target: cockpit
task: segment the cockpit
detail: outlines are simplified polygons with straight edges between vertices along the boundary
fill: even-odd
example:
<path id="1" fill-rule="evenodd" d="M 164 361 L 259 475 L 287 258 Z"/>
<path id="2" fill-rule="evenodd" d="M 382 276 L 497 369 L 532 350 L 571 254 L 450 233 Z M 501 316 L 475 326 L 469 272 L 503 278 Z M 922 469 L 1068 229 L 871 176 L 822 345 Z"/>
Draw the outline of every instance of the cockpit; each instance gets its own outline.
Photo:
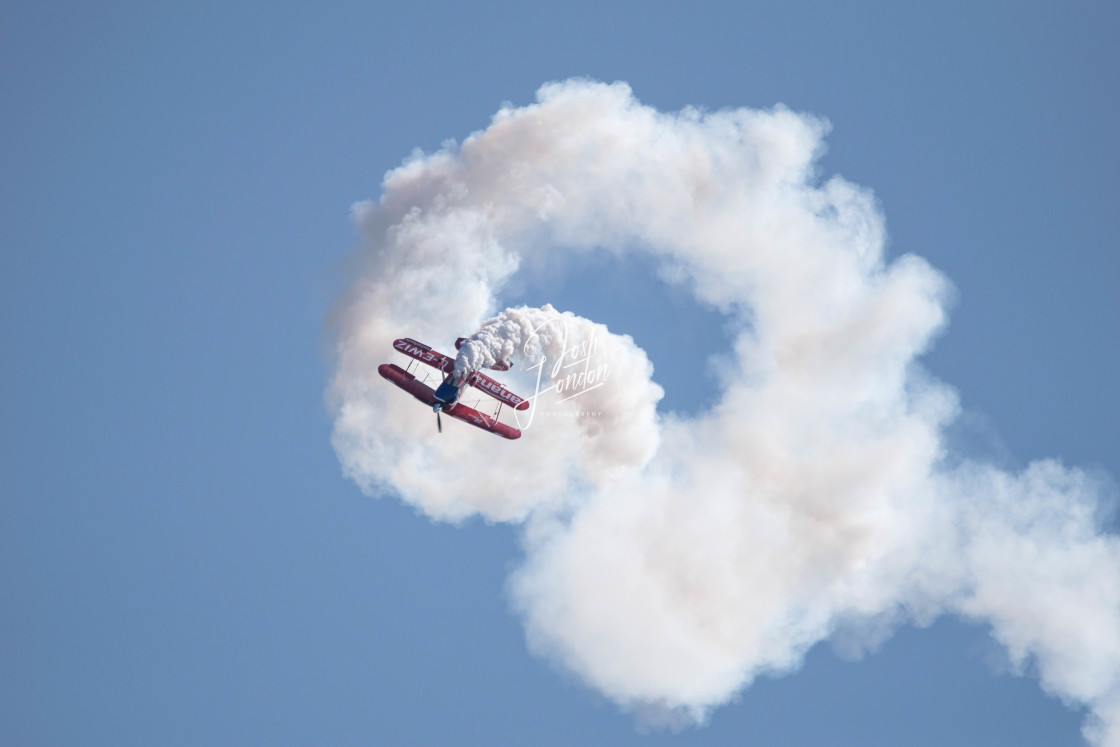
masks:
<path id="1" fill-rule="evenodd" d="M 448 375 L 435 391 L 434 394 L 435 399 L 445 404 L 451 404 L 457 401 L 460 395 L 463 384 L 461 380 L 456 378 L 453 373 Z"/>

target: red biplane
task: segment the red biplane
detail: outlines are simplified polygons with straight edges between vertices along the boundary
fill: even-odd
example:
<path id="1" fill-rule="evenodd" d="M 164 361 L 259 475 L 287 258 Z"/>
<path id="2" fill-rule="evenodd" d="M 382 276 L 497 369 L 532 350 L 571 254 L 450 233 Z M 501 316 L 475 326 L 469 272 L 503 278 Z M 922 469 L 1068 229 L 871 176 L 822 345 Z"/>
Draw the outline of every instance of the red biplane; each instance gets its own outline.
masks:
<path id="1" fill-rule="evenodd" d="M 529 402 L 509 391 L 497 381 L 478 372 L 472 372 L 460 377 L 455 376 L 455 361 L 428 346 L 408 338 L 394 340 L 393 347 L 400 352 L 441 371 L 444 375 L 442 383 L 434 390 L 410 372 L 394 364 L 381 364 L 378 369 L 380 375 L 431 407 L 437 416 L 437 428 L 442 432 L 440 412 L 509 439 L 518 439 L 521 435 L 520 430 L 498 421 L 497 414 L 490 416 L 458 402 L 463 389 L 469 384 L 499 401 L 498 413 L 503 403 L 519 410 L 529 409 Z M 496 370 L 509 370 L 510 361 L 503 361 L 491 366 Z M 460 348 L 467 338 L 458 338 L 456 348 Z"/>

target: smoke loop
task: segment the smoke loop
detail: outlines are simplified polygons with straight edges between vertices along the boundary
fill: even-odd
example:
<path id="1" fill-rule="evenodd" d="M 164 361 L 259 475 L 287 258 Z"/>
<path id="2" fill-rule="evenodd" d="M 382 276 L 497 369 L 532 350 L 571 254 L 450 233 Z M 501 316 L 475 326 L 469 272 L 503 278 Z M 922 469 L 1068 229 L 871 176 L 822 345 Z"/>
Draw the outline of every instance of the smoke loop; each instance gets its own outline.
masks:
<path id="1" fill-rule="evenodd" d="M 947 280 L 918 256 L 884 261 L 885 225 L 873 195 L 838 177 L 821 181 L 816 166 L 828 125 L 788 109 L 661 113 L 637 103 L 627 86 L 576 80 L 542 86 L 535 105 L 501 108 L 488 128 L 431 155 L 415 157 L 386 176 L 381 200 L 356 205 L 353 213 L 364 240 L 364 270 L 336 314 L 339 360 L 327 397 L 335 415 L 334 444 L 347 474 L 371 495 L 389 490 L 435 519 L 456 521 L 472 515 L 524 524 L 526 557 L 510 583 L 531 646 L 628 709 L 683 714 L 699 722 L 763 672 L 793 672 L 809 648 L 838 630 L 865 630 L 868 646 L 881 638 L 884 621 L 926 623 L 947 612 L 988 623 L 1015 663 L 1033 662 L 1044 690 L 1092 709 L 1086 733 L 1095 744 L 1120 746 L 1120 544 L 1100 527 L 1100 509 L 1115 493 L 1106 480 L 1044 460 L 1016 474 L 948 453 L 943 430 L 959 413 L 954 391 L 923 372 L 917 360 L 946 323 Z M 690 419 L 659 414 L 652 365 L 631 338 L 551 307 L 497 310 L 498 294 L 521 265 L 591 251 L 646 253 L 703 302 L 724 310 L 734 331 L 718 402 Z M 594 363 L 614 373 L 593 389 L 584 377 L 577 410 L 602 417 L 539 417 L 518 443 L 460 431 L 438 437 L 414 401 L 375 376 L 395 337 L 407 335 L 440 347 L 473 330 L 456 366 L 473 371 L 511 358 L 523 366 L 510 388 L 534 386 L 526 366 L 563 361 L 566 349 L 594 343 Z M 534 412 L 561 407 L 551 374 L 533 404 Z"/>

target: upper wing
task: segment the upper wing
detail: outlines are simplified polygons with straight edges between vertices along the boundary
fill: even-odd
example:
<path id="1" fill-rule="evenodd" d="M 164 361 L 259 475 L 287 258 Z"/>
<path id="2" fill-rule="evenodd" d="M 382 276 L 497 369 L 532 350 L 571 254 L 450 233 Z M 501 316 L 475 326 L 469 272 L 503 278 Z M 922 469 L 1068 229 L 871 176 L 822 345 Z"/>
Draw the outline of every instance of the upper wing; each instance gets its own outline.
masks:
<path id="1" fill-rule="evenodd" d="M 437 401 L 434 396 L 434 391 L 409 373 L 394 364 L 383 364 L 378 367 L 378 371 L 381 376 L 411 394 L 418 399 L 428 405 L 434 405 Z"/>
<path id="2" fill-rule="evenodd" d="M 434 350 L 430 347 L 409 338 L 394 340 L 393 347 L 397 350 L 428 365 L 441 370 L 445 373 L 451 373 L 454 369 L 454 360 Z"/>
<path id="3" fill-rule="evenodd" d="M 518 410 L 525 410 L 529 408 L 529 401 L 522 398 L 508 390 L 498 382 L 476 371 L 468 380 L 468 384 L 513 407 Z"/>
<path id="4" fill-rule="evenodd" d="M 445 414 L 511 440 L 520 438 L 521 434 L 520 430 L 500 422 L 489 416 L 462 404 L 455 404 L 443 409 Z"/>

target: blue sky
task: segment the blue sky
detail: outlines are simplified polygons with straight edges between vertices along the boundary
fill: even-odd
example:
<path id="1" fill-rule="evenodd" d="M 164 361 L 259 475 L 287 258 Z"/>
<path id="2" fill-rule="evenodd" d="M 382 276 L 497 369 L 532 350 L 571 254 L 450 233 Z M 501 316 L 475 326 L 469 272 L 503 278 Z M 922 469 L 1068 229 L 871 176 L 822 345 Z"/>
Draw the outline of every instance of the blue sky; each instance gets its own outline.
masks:
<path id="1" fill-rule="evenodd" d="M 641 102 L 660 108 L 788 105 L 832 121 L 823 169 L 875 190 L 887 218 L 891 254 L 919 253 L 951 279 L 957 290 L 950 326 L 924 362 L 957 389 L 974 423 L 960 442 L 1015 466 L 1046 456 L 1120 476 L 1120 277 L 1115 85 L 1120 12 L 1108 4 L 952 3 L 921 9 L 885 3 L 661 6 L 537 5 L 287 6 L 9 5 L 0 15 L 0 303 L 4 348 L 0 405 L 0 589 L 0 731 L 11 744 L 433 744 L 1080 744 L 1080 714 L 1043 695 L 1032 678 L 1003 674 L 985 630 L 953 619 L 898 632 L 879 652 L 852 664 L 817 646 L 796 675 L 760 681 L 701 729 L 647 734 L 600 696 L 526 651 L 519 620 L 509 611 L 504 579 L 520 554 L 516 532 L 508 526 L 432 524 L 390 498 L 370 501 L 340 473 L 321 396 L 329 374 L 323 320 L 347 278 L 351 202 L 377 196 L 382 175 L 410 153 L 483 128 L 502 101 L 526 104 L 542 82 L 578 75 L 628 82 Z M 698 323 L 711 315 L 659 286 L 645 267 L 644 294 L 612 295 L 609 262 L 514 300 L 547 300 L 631 334 L 650 354 L 669 406 L 687 410 L 705 401 L 694 385 L 698 360 L 719 348 L 720 335 L 662 334 L 656 315 L 666 304 Z"/>

